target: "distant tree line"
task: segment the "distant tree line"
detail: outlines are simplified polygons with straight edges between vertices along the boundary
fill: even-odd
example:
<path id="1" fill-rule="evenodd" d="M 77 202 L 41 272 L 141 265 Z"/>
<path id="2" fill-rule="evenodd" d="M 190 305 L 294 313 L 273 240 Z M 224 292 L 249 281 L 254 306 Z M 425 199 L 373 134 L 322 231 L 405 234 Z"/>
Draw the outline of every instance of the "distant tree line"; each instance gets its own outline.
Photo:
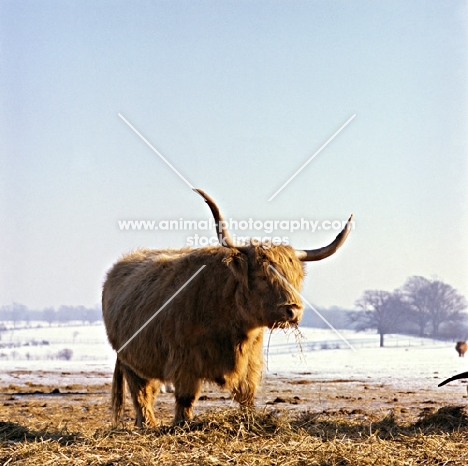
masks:
<path id="1" fill-rule="evenodd" d="M 468 338 L 467 315 L 465 311 L 468 305 L 466 299 L 451 286 L 437 279 L 430 279 L 420 276 L 412 276 L 399 288 L 392 292 L 377 290 L 366 290 L 360 298 L 355 303 L 357 310 L 348 313 L 348 318 L 356 330 L 361 331 L 375 329 L 380 336 L 380 346 L 384 347 L 384 335 L 392 333 L 410 333 L 437 338 L 443 337 L 464 340 Z"/>
<path id="2" fill-rule="evenodd" d="M 64 324 L 74 321 L 78 321 L 84 324 L 92 324 L 102 320 L 102 313 L 100 307 L 88 308 L 84 306 L 74 306 L 64 305 L 60 306 L 56 309 L 52 307 L 48 307 L 41 310 L 32 310 L 23 304 L 17 303 L 13 303 L 8 305 L 4 305 L 0 307 L 0 322 L 8 321 L 13 322 L 14 328 L 21 323 L 28 325 L 32 321 L 43 321 L 49 323 L 50 326 L 55 323 Z"/>
<path id="3" fill-rule="evenodd" d="M 301 327 L 308 327 L 326 329 L 330 329 L 328 323 L 337 329 L 353 329 L 353 325 L 349 322 L 348 315 L 349 309 L 344 309 L 337 306 L 333 306 L 329 308 L 318 308 L 316 309 L 326 321 L 326 322 L 316 314 L 315 310 L 305 306 L 302 318 L 300 324 Z"/>

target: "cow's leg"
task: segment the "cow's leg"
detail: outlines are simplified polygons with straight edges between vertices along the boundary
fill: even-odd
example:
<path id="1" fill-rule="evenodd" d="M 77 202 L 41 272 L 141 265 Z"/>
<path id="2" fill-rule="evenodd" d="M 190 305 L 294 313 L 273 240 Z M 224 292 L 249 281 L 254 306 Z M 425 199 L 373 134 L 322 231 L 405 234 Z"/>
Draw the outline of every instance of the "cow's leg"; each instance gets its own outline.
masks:
<path id="1" fill-rule="evenodd" d="M 193 415 L 193 407 L 196 400 L 199 397 L 201 389 L 201 380 L 187 376 L 185 377 L 181 377 L 174 380 L 175 396 L 176 401 L 174 421 L 173 422 L 174 425 L 180 424 L 191 419 Z"/>
<path id="2" fill-rule="evenodd" d="M 248 359 L 244 375 L 238 379 L 238 381 L 232 388 L 231 392 L 233 399 L 239 403 L 243 407 L 252 408 L 254 404 L 254 397 L 261 378 L 263 366 L 263 332 L 253 343 L 251 349 L 248 353 Z"/>
<path id="3" fill-rule="evenodd" d="M 156 425 L 153 406 L 160 386 L 160 382 L 154 379 L 146 379 L 139 376 L 131 369 L 127 366 L 124 366 L 125 377 L 132 399 L 136 414 L 135 425 L 139 427 L 150 427 Z"/>
<path id="4" fill-rule="evenodd" d="M 240 379 L 234 386 L 231 391 L 231 394 L 234 400 L 239 403 L 241 407 L 253 407 L 254 403 L 254 398 L 261 376 L 261 364 L 249 364 L 248 370 L 244 378 Z"/>

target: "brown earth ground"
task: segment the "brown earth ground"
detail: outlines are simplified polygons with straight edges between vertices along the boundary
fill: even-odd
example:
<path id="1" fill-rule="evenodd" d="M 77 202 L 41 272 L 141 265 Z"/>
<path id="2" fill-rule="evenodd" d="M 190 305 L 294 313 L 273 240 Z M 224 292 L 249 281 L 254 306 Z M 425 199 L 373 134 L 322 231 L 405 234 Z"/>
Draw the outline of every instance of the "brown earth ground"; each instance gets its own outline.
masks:
<path id="1" fill-rule="evenodd" d="M 111 427 L 110 374 L 96 373 L 83 374 L 80 383 L 71 383 L 71 374 L 62 373 L 53 385 L 28 383 L 29 372 L 8 373 L 15 378 L 18 384 L 0 384 L 0 465 L 29 464 L 94 464 L 99 465 L 136 464 L 311 464 L 324 465 L 373 464 L 451 464 L 465 464 L 468 460 L 468 423 L 466 382 L 458 382 L 437 389 L 438 380 L 423 390 L 407 390 L 368 380 L 313 380 L 309 374 L 299 374 L 294 377 L 266 376 L 256 397 L 256 413 L 242 413 L 223 390 L 207 384 L 195 408 L 195 420 L 191 425 L 178 428 L 170 427 L 174 405 L 173 394 L 160 394 L 154 408 L 161 425 L 155 429 L 137 429 L 133 427 L 133 409 L 128 398 L 122 425 L 117 430 Z M 48 373 L 42 373 L 42 380 L 48 381 Z M 93 383 L 87 383 L 86 378 L 92 378 Z"/>

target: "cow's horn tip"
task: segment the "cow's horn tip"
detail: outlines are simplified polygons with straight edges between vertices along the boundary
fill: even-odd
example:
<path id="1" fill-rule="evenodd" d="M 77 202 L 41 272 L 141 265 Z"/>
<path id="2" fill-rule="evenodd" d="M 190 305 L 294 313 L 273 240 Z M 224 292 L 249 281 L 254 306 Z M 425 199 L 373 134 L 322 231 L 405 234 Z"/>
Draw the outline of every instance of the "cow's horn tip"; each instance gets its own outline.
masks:
<path id="1" fill-rule="evenodd" d="M 197 188 L 192 188 L 192 190 L 204 198 L 204 194 L 203 196 L 204 192 L 201 189 Z"/>

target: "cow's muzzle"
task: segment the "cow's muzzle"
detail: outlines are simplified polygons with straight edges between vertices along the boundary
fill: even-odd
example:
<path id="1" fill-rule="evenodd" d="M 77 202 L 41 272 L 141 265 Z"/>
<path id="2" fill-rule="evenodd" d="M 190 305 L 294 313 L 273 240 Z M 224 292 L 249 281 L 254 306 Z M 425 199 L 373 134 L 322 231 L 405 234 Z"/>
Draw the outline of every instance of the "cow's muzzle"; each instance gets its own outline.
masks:
<path id="1" fill-rule="evenodd" d="M 281 306 L 284 322 L 286 322 L 292 324 L 297 324 L 300 320 L 302 316 L 302 307 L 300 307 L 295 304 L 286 304 L 288 305 Z"/>

